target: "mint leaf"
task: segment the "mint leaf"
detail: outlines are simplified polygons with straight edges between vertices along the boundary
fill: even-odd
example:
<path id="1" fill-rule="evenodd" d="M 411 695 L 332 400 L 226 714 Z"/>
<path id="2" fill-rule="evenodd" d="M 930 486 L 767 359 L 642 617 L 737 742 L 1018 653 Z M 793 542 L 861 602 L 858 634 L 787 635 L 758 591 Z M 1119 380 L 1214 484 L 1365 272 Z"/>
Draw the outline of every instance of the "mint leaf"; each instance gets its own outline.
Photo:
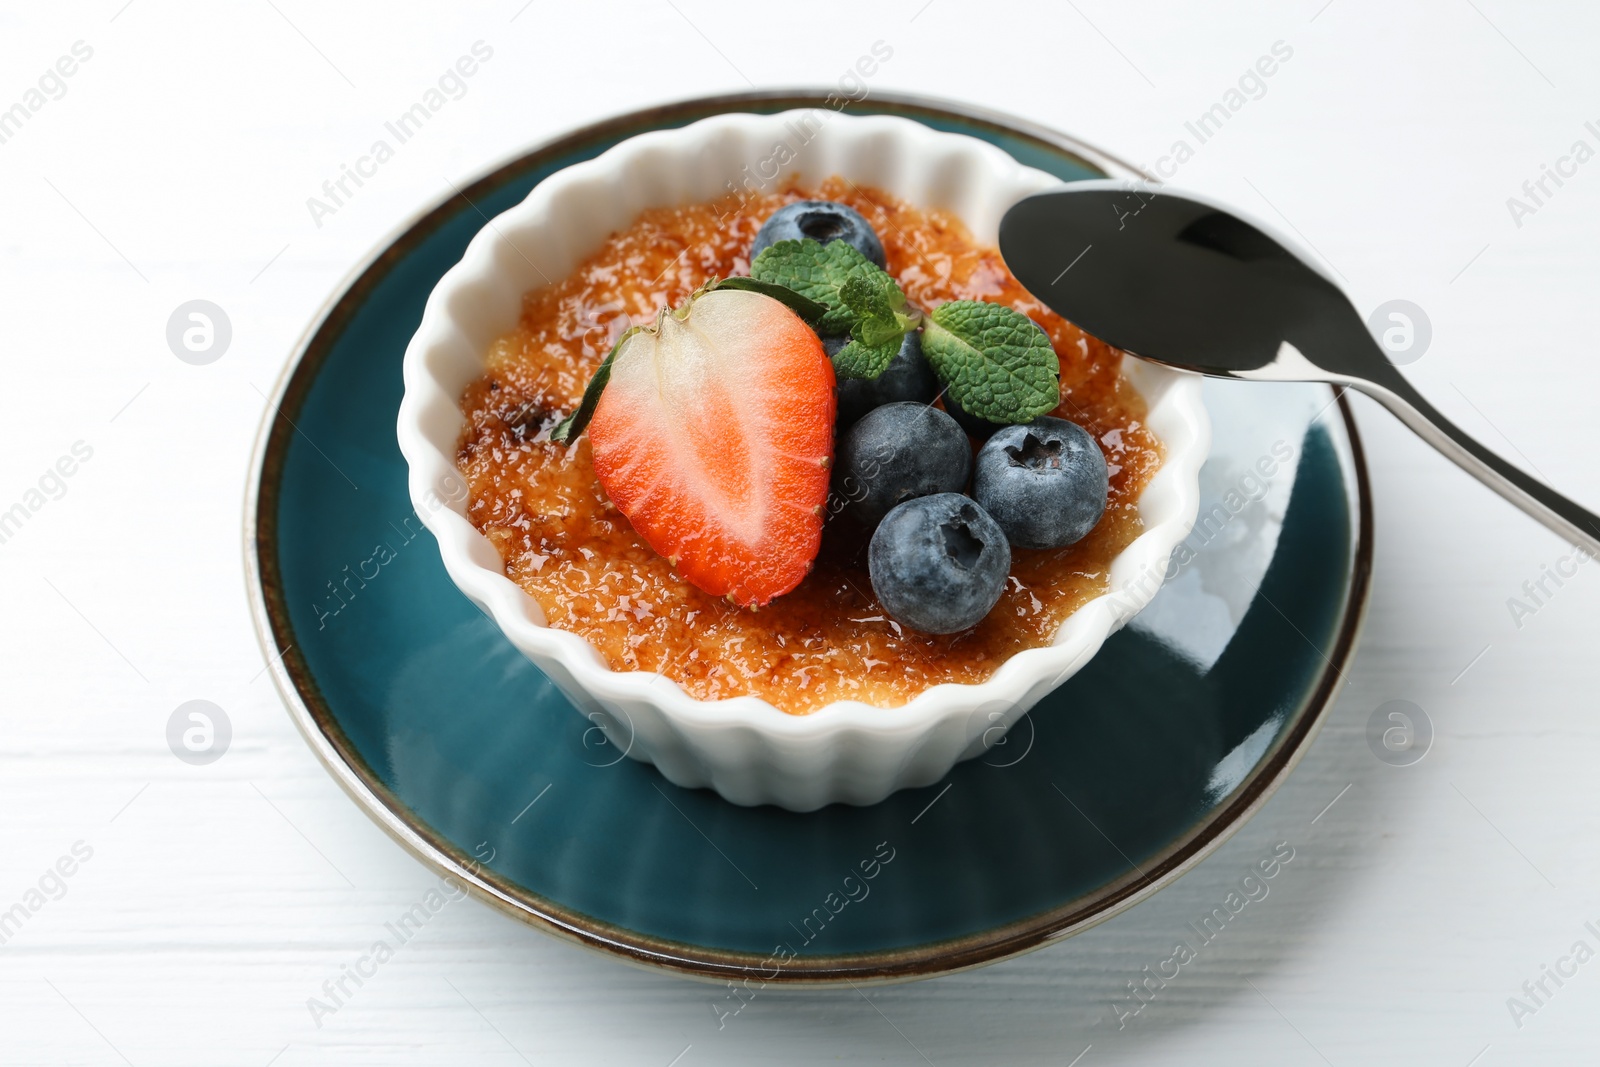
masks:
<path id="1" fill-rule="evenodd" d="M 578 408 L 551 431 L 551 440 L 556 443 L 569 444 L 582 434 L 593 415 L 610 375 L 612 366 L 623 344 L 635 334 L 648 328 L 644 326 L 634 326 L 624 332 L 602 362 L 586 388 Z"/>
<path id="2" fill-rule="evenodd" d="M 906 298 L 899 286 L 886 272 L 877 270 L 852 274 L 840 289 L 840 299 L 857 318 L 850 330 L 852 338 L 872 347 L 877 347 L 900 337 L 915 327 L 920 318 L 918 313 L 907 308 Z"/>
<path id="3" fill-rule="evenodd" d="M 921 314 L 907 307 L 905 295 L 896 282 L 882 270 L 852 274 L 840 289 L 841 301 L 857 317 L 850 330 L 851 339 L 832 359 L 838 377 L 869 379 L 878 377 L 898 353 L 906 333 L 917 327 Z"/>
<path id="4" fill-rule="evenodd" d="M 751 263 L 751 276 L 759 281 L 781 285 L 823 306 L 827 311 L 812 325 L 820 335 L 836 335 L 848 332 L 858 317 L 844 301 L 840 292 L 853 275 L 883 272 L 846 241 L 835 240 L 823 245 L 809 238 L 778 242 L 764 250 Z"/>
<path id="5" fill-rule="evenodd" d="M 736 276 L 713 281 L 704 287 L 707 292 L 719 289 L 736 289 L 756 292 L 782 302 L 809 324 L 813 324 L 822 318 L 828 309 L 823 305 L 784 285 L 749 277 Z"/>
<path id="6" fill-rule="evenodd" d="M 1008 424 L 1025 423 L 1059 406 L 1059 361 L 1044 330 L 1023 314 L 1002 305 L 977 301 L 953 301 L 935 309 L 927 321 L 922 338 L 922 351 L 956 403 L 968 413 L 989 421 Z"/>
<path id="7" fill-rule="evenodd" d="M 844 379 L 874 379 L 883 373 L 902 346 L 903 333 L 896 333 L 888 340 L 872 345 L 856 339 L 850 341 L 833 356 L 832 360 L 837 378 Z"/>
<path id="8" fill-rule="evenodd" d="M 848 333 L 851 339 L 833 358 L 836 375 L 842 378 L 877 378 L 897 353 L 905 334 L 919 325 L 921 313 L 908 305 L 904 292 L 893 278 L 846 242 L 837 240 L 824 245 L 807 238 L 779 242 L 762 251 L 752 263 L 751 274 L 758 282 L 788 290 L 827 309 L 819 318 L 808 320 L 819 335 L 832 336 Z"/>

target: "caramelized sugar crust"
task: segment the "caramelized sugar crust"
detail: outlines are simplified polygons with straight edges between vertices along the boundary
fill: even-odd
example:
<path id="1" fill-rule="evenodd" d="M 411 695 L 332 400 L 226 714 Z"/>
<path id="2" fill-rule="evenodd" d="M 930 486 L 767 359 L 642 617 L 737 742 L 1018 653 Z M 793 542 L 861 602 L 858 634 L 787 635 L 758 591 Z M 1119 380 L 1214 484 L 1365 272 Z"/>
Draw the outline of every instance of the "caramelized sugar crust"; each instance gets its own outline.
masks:
<path id="1" fill-rule="evenodd" d="M 1108 588 L 1108 563 L 1142 532 L 1136 500 L 1161 461 L 1160 445 L 1143 425 L 1144 403 L 1118 372 L 1122 355 L 1043 307 L 1009 274 L 997 250 L 976 244 L 958 218 L 898 202 L 885 194 L 834 177 L 815 190 L 791 185 L 771 194 L 728 198 L 688 207 L 647 211 L 566 277 L 526 295 L 520 327 L 493 345 L 485 376 L 467 388 L 461 403 L 467 419 L 456 460 L 469 485 L 469 518 L 499 549 L 507 573 L 543 607 L 550 625 L 580 634 L 596 646 L 614 669 L 660 671 L 700 700 L 754 694 L 795 715 L 847 698 L 885 707 L 901 705 L 936 683 L 980 683 L 1016 651 L 1049 644 L 1063 618 Z M 586 436 L 570 449 L 549 442 L 549 431 L 578 401 L 593 371 L 623 330 L 679 303 L 709 279 L 749 273 L 748 249 L 762 221 L 783 204 L 799 199 L 831 199 L 854 206 L 874 226 L 885 246 L 888 267 L 914 303 L 926 310 L 953 299 L 980 299 L 1007 304 L 1044 326 L 1061 361 L 1062 401 L 1055 414 L 1084 426 L 1102 444 L 1111 472 L 1106 516 L 1084 540 L 1063 550 L 1014 550 L 1011 576 L 999 603 L 979 625 L 959 635 L 935 636 L 908 631 L 889 619 L 873 595 L 865 564 L 865 536 L 844 518 L 831 519 L 814 570 L 796 589 L 758 612 L 739 610 L 686 584 L 646 545 L 609 501 L 594 475 Z"/>

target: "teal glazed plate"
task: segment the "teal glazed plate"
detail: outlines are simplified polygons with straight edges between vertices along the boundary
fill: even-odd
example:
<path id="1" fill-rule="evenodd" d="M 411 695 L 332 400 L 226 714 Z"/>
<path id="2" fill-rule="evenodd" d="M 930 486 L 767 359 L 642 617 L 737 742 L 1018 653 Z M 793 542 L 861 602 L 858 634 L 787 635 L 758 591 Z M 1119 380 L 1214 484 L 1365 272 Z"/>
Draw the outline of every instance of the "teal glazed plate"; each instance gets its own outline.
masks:
<path id="1" fill-rule="evenodd" d="M 709 791 L 679 789 L 627 754 L 625 729 L 585 719 L 453 585 L 411 505 L 395 431 L 403 354 L 432 288 L 489 219 L 519 201 L 543 178 L 634 135 L 732 111 L 769 112 L 839 104 L 825 92 L 798 89 L 702 99 L 637 112 L 590 127 L 505 162 L 412 222 L 353 274 L 312 325 L 279 385 L 261 433 L 245 528 L 253 611 L 273 674 L 295 721 L 330 772 L 366 812 L 425 863 L 511 915 L 556 935 L 631 962 L 704 978 L 816 984 L 911 980 L 978 966 L 1041 947 L 1103 921 L 1171 882 L 1228 838 L 1280 784 L 1317 732 L 1356 640 L 1370 579 L 1372 533 L 1367 471 L 1345 401 L 1322 386 L 1206 382 L 1215 444 L 1201 475 L 1201 517 L 1152 604 L 985 753 L 928 788 L 900 792 L 870 809 L 835 805 L 809 814 L 731 805 Z M 1135 174 L 1129 166 L 1051 130 L 956 104 L 885 94 L 849 104 L 850 114 L 892 114 L 991 142 L 1026 164 L 1071 180 Z"/>

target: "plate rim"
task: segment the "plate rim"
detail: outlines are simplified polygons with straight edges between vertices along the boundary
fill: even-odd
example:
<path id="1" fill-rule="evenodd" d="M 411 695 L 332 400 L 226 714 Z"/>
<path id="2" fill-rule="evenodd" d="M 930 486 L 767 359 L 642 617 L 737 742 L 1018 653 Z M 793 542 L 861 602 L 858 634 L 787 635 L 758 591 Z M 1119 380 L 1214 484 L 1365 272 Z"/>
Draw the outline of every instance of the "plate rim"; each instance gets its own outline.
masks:
<path id="1" fill-rule="evenodd" d="M 765 984 L 836 986 L 905 982 L 973 969 L 1043 948 L 1112 918 L 1169 885 L 1222 845 L 1258 811 L 1299 763 L 1325 720 L 1366 618 L 1372 573 L 1373 527 L 1370 476 L 1360 435 L 1343 389 L 1332 387 L 1353 461 L 1356 519 L 1347 599 L 1335 641 L 1290 730 L 1265 757 L 1265 763 L 1207 821 L 1138 868 L 1103 886 L 1086 905 L 1083 898 L 982 931 L 900 949 L 792 957 L 768 976 L 771 956 L 669 940 L 600 920 L 527 891 L 512 892 L 510 880 L 483 868 L 419 819 L 373 774 L 332 716 L 310 669 L 283 635 L 292 635 L 276 555 L 276 507 L 286 444 L 298 430 L 282 409 L 298 410 L 336 338 L 391 264 L 436 230 L 454 202 L 501 186 L 513 173 L 591 142 L 650 123 L 765 106 L 826 107 L 830 89 L 799 87 L 699 96 L 620 113 L 506 155 L 401 221 L 346 273 L 304 328 L 274 385 L 253 445 L 243 509 L 245 578 L 252 622 L 275 685 L 299 732 L 331 776 L 372 820 L 434 873 L 457 881 L 478 900 L 563 940 L 643 968 L 713 982 L 756 976 Z M 1145 173 L 1116 156 L 1047 126 L 987 108 L 922 94 L 884 92 L 866 98 L 889 113 L 954 119 L 1034 142 L 1104 172 Z"/>

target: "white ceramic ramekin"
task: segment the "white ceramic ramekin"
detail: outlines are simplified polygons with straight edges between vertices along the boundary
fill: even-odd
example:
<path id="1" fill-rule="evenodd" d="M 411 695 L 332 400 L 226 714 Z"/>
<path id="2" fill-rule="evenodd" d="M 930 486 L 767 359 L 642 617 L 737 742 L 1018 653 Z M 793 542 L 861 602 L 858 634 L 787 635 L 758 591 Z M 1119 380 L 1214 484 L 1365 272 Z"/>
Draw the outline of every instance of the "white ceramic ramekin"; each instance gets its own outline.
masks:
<path id="1" fill-rule="evenodd" d="M 721 115 L 673 130 L 644 133 L 552 176 L 478 233 L 459 262 L 436 285 L 406 355 L 398 434 L 417 511 L 438 541 L 445 566 L 458 587 L 496 621 L 508 638 L 627 754 L 652 763 L 677 786 L 711 788 L 733 803 L 809 811 L 833 802 L 869 805 L 902 788 L 932 784 L 960 760 L 982 753 L 1042 697 L 1082 668 L 1106 638 L 1149 602 L 1163 579 L 1172 552 L 1194 523 L 1198 505 L 1198 474 L 1211 438 L 1198 378 L 1127 359 L 1123 371 L 1148 403 L 1148 426 L 1164 445 L 1165 461 L 1138 501 L 1145 530 L 1111 565 L 1111 590 L 1067 618 L 1051 646 L 1017 653 L 981 685 L 936 685 L 896 709 L 843 700 L 804 716 L 788 715 L 756 696 L 701 702 L 660 673 L 613 671 L 583 637 L 547 626 L 539 604 L 505 576 L 497 550 L 465 517 L 465 502 L 441 503 L 436 487 L 453 483 L 464 387 L 483 373 L 491 343 L 517 326 L 523 293 L 568 273 L 612 232 L 626 227 L 645 208 L 707 201 L 734 189 L 795 175 L 811 185 L 835 175 L 962 218 L 979 242 L 994 244 L 1004 210 L 1026 195 L 1061 184 L 1059 179 L 1024 166 L 987 143 L 894 117 L 854 117 L 816 110 L 768 115 Z"/>

